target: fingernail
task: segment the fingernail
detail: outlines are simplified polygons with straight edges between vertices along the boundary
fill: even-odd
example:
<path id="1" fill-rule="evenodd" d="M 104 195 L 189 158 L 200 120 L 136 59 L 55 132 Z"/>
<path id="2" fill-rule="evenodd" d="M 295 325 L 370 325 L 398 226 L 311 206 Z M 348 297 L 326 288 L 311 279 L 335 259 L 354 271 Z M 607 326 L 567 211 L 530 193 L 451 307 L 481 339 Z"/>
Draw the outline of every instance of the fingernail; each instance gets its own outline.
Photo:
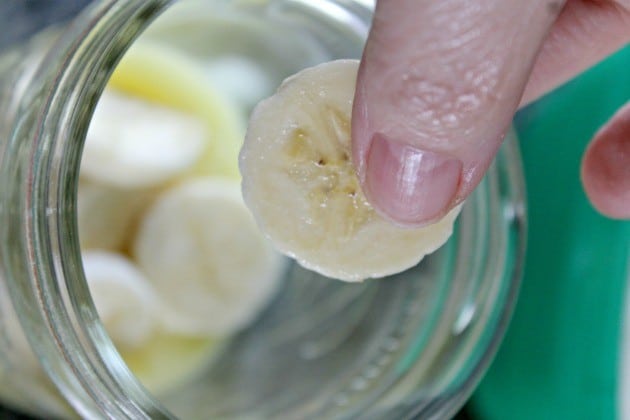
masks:
<path id="1" fill-rule="evenodd" d="M 407 226 L 418 226 L 431 222 L 445 213 L 452 202 L 457 191 L 463 166 L 460 160 L 440 153 L 424 150 L 401 142 L 389 140 L 383 134 L 376 134 L 373 138 L 368 156 L 365 183 L 367 196 L 377 211 L 395 223 Z"/>

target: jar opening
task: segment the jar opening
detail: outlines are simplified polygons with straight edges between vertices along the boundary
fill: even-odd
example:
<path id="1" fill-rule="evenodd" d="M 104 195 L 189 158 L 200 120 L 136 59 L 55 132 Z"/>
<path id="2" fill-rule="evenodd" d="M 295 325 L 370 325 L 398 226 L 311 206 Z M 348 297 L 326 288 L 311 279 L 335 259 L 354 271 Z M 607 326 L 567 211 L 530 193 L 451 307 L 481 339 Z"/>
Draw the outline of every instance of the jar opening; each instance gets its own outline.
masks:
<path id="1" fill-rule="evenodd" d="M 287 416 L 296 418 L 325 417 L 448 415 L 468 396 L 496 348 L 515 298 L 524 246 L 524 199 L 518 151 L 513 139 L 506 144 L 482 185 L 468 202 L 450 243 L 413 269 L 392 278 L 353 286 L 325 279 L 293 264 L 287 271 L 285 284 L 254 326 L 228 341 L 215 364 L 171 394 L 154 398 L 133 375 L 100 322 L 83 272 L 77 220 L 77 192 L 83 144 L 93 112 L 112 74 L 126 51 L 145 37 L 198 57 L 210 74 L 222 74 L 215 63 L 239 57 L 255 63 L 272 89 L 301 68 L 338 58 L 359 58 L 369 29 L 373 3 L 368 0 L 323 0 L 316 2 L 294 0 L 142 2 L 109 0 L 96 3 L 73 22 L 50 52 L 22 99 L 22 111 L 6 153 L 14 159 L 3 166 L 3 174 L 14 179 L 3 202 L 4 242 L 16 245 L 3 251 L 12 282 L 12 296 L 30 340 L 48 374 L 77 411 L 86 418 L 106 414 L 115 418 L 165 418 L 203 413 L 209 417 Z M 231 94 L 242 101 L 245 115 L 267 91 L 262 90 L 254 101 L 234 82 Z"/>

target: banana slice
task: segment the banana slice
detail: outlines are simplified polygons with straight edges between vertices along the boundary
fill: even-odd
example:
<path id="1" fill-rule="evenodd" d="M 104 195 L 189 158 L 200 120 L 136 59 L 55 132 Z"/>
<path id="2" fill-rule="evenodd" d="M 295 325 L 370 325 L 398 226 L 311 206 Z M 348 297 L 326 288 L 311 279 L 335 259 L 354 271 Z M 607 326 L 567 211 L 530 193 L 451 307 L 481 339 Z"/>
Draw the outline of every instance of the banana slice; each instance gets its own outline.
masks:
<path id="1" fill-rule="evenodd" d="M 100 249 L 114 251 L 122 251 L 130 239 L 136 223 L 145 207 L 150 203 L 156 193 L 153 189 L 143 189 L 129 190 L 106 185 L 83 178 L 79 181 L 77 203 L 77 213 L 80 244 L 82 249 Z"/>
<path id="2" fill-rule="evenodd" d="M 159 305 L 157 296 L 146 278 L 131 261 L 119 254 L 103 251 L 83 251 L 82 256 L 83 266 L 87 282 L 98 314 L 112 340 L 117 347 L 124 348 L 138 348 L 145 344 L 153 332 L 156 325 L 157 315 Z"/>
<path id="3" fill-rule="evenodd" d="M 380 217 L 367 201 L 360 188 L 351 160 L 350 121 L 358 64 L 357 60 L 341 60 L 320 65 L 303 71 L 285 81 L 274 96 L 261 102 L 253 112 L 240 156 L 243 196 L 261 228 L 282 252 L 293 257 L 304 266 L 327 276 L 347 281 L 358 281 L 374 277 L 382 277 L 402 271 L 415 265 L 427 254 L 432 252 L 444 244 L 452 232 L 454 221 L 461 208 L 453 210 L 437 223 L 420 229 L 403 229 L 392 224 Z"/>
<path id="4" fill-rule="evenodd" d="M 161 195 L 147 212 L 139 227 L 133 250 L 137 262 L 169 307 L 162 310 L 164 327 L 168 330 L 184 334 L 207 334 L 222 335 L 232 333 L 244 327 L 253 320 L 274 294 L 280 277 L 283 258 L 277 254 L 258 230 L 242 200 L 238 182 L 214 178 L 199 178 L 186 181 Z"/>
<path id="5" fill-rule="evenodd" d="M 170 108 L 195 117 L 205 125 L 207 138 L 198 160 L 190 172 L 197 175 L 215 175 L 236 178 L 240 176 L 238 170 L 238 153 L 242 144 L 245 128 L 245 122 L 237 106 L 217 92 L 211 84 L 200 63 L 173 48 L 146 40 L 140 40 L 133 45 L 125 55 L 117 67 L 110 80 L 108 86 L 123 93 Z"/>
<path id="6" fill-rule="evenodd" d="M 89 127 L 82 157 L 81 172 L 83 176 L 106 184 L 127 188 L 134 188 L 158 185 L 182 173 L 194 165 L 203 150 L 206 136 L 204 125 L 196 118 L 171 109 L 110 90 L 105 90 L 97 105 Z"/>

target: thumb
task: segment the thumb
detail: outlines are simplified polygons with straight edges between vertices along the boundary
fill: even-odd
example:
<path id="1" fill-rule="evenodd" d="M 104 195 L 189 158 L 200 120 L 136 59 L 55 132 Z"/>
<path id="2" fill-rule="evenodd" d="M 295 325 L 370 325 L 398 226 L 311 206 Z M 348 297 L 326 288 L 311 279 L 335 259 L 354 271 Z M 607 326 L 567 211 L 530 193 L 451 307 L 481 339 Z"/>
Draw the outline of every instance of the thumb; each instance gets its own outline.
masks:
<path id="1" fill-rule="evenodd" d="M 613 218 L 624 219 L 630 219 L 630 102 L 613 116 L 611 120 L 598 132 L 586 151 L 582 164 L 581 175 L 586 193 L 595 208 L 605 215 Z"/>
<path id="2" fill-rule="evenodd" d="M 564 2 L 544 0 L 487 0 L 482 2 L 466 0 L 381 0 L 377 4 L 374 20 L 359 72 L 353 112 L 353 159 L 366 196 L 379 213 L 400 225 L 419 226 L 438 219 L 467 196 L 481 180 L 511 123 L 538 51 Z"/>

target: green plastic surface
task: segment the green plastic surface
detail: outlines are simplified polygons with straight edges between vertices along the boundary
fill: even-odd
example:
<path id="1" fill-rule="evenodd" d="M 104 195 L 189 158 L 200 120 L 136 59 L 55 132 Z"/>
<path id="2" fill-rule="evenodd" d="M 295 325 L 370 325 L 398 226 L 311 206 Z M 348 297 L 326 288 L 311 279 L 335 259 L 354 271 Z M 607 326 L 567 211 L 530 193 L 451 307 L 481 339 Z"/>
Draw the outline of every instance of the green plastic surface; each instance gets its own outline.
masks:
<path id="1" fill-rule="evenodd" d="M 608 220 L 594 211 L 584 194 L 579 178 L 581 156 L 592 136 L 630 97 L 630 46 L 627 47 L 578 78 L 519 113 L 515 122 L 520 139 L 527 185 L 529 227 L 525 271 L 520 295 L 510 327 L 493 363 L 470 403 L 472 414 L 480 420 L 616 419 L 617 376 L 623 301 L 628 273 L 627 261 L 630 239 L 630 222 Z"/>

